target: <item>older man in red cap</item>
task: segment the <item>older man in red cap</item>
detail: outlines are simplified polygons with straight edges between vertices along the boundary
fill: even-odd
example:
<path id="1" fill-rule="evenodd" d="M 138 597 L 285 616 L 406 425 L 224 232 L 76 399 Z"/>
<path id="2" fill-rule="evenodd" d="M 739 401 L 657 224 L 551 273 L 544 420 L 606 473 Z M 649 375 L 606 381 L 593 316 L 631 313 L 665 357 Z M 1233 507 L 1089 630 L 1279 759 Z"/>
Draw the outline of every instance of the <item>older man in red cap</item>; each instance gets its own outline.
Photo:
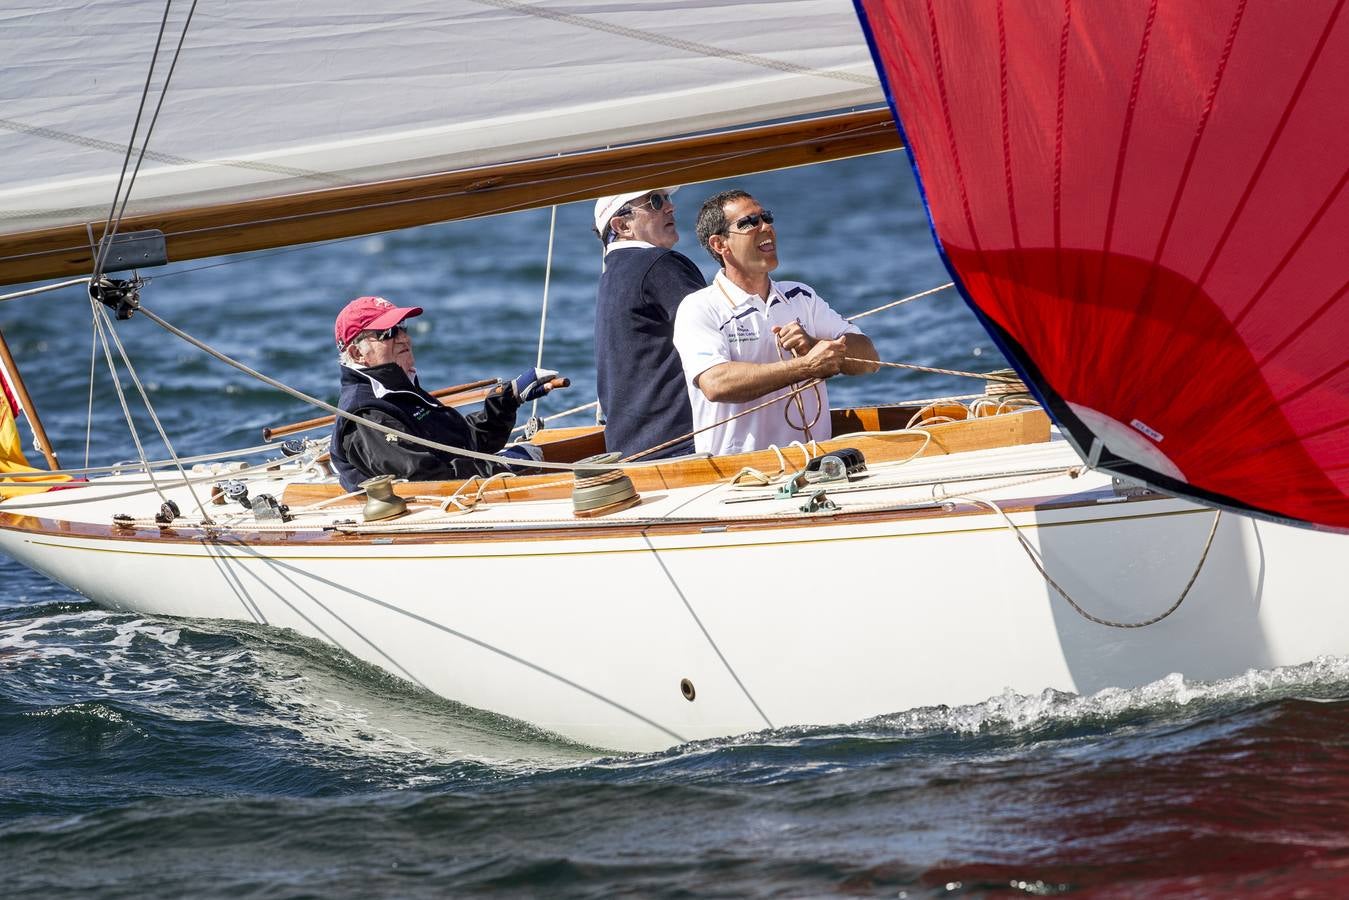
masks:
<path id="1" fill-rule="evenodd" d="M 334 330 L 342 367 L 340 409 L 365 419 L 440 444 L 486 453 L 500 453 L 509 440 L 519 406 L 549 392 L 556 372 L 532 368 L 489 394 L 482 410 L 467 417 L 444 405 L 420 386 L 416 374 L 411 338 L 403 322 L 424 312 L 421 307 L 400 307 L 381 297 L 366 296 L 350 301 L 337 317 Z M 507 459 L 522 461 L 537 457 L 519 445 L 506 449 L 500 465 L 424 447 L 340 417 L 336 421 L 330 447 L 332 462 L 344 489 L 355 491 L 364 480 L 384 474 L 412 480 L 450 480 L 490 474 L 510 468 Z"/>

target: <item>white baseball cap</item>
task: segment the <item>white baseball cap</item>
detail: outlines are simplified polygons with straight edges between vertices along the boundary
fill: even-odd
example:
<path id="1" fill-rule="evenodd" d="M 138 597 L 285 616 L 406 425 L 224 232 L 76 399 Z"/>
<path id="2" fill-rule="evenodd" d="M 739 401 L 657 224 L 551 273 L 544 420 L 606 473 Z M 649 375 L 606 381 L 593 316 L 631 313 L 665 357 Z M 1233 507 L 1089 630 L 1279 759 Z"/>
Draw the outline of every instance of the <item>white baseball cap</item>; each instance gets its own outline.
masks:
<path id="1" fill-rule="evenodd" d="M 622 207 L 630 202 L 655 191 L 660 191 L 672 195 L 679 190 L 680 186 L 653 188 L 598 198 L 594 210 L 594 221 L 595 229 L 602 237 L 611 219 Z"/>

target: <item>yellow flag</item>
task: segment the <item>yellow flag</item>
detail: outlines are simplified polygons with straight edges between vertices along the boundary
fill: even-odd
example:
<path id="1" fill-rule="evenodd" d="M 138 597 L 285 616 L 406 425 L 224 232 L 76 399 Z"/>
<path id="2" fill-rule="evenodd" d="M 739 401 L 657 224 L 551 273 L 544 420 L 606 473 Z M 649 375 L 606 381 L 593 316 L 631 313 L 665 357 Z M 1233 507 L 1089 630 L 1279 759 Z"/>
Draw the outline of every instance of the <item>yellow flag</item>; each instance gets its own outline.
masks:
<path id="1" fill-rule="evenodd" d="M 22 442 L 16 420 L 15 410 L 11 405 L 9 384 L 0 383 L 0 499 L 17 495 L 46 491 L 50 487 L 43 485 L 31 485 L 24 482 L 70 481 L 70 476 L 53 476 L 30 465 L 23 452 Z M 5 379 L 5 373 L 0 369 L 0 382 Z M 18 473 L 34 473 L 30 475 L 22 475 Z"/>

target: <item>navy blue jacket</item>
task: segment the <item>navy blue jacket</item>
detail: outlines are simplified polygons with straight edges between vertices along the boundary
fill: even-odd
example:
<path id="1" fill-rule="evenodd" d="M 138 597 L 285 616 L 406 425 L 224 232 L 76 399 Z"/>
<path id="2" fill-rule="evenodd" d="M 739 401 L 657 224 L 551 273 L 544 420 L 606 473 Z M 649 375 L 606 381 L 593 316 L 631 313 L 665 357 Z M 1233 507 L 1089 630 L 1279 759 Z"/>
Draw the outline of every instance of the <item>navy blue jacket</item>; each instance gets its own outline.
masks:
<path id="1" fill-rule="evenodd" d="M 657 247 L 631 247 L 612 250 L 605 258 L 606 269 L 599 280 L 595 326 L 598 399 L 606 417 L 605 448 L 629 456 L 692 431 L 692 416 L 682 365 L 672 340 L 676 310 L 685 296 L 706 286 L 702 273 L 691 260 L 676 251 Z M 656 459 L 694 452 L 691 438 L 645 458 Z"/>
<path id="2" fill-rule="evenodd" d="M 398 364 L 391 363 L 359 370 L 342 366 L 339 408 L 415 436 L 448 445 L 486 453 L 500 451 L 510 438 L 519 402 L 506 384 L 489 395 L 482 410 L 465 417 L 439 401 L 411 380 Z M 362 427 L 340 416 L 336 421 L 330 445 L 331 460 L 344 489 L 355 490 L 365 479 L 386 474 L 411 480 L 453 480 L 505 470 L 507 466 L 453 455 L 404 441 L 390 441 L 384 432 Z M 384 392 L 378 397 L 373 385 L 377 380 Z"/>

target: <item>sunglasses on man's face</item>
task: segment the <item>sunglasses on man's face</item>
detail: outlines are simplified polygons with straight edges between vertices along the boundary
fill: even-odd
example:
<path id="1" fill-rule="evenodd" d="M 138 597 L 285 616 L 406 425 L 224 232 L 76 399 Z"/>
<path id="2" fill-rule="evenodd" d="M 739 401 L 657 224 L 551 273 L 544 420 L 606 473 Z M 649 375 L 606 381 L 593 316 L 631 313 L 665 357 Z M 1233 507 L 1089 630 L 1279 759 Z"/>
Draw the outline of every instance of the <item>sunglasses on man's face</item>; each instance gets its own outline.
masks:
<path id="1" fill-rule="evenodd" d="M 649 206 L 652 210 L 657 212 L 663 209 L 671 200 L 669 194 L 663 193 L 652 193 L 648 200 L 642 203 L 630 205 L 621 215 L 627 215 L 640 208 Z"/>
<path id="2" fill-rule="evenodd" d="M 770 210 L 763 210 L 759 213 L 749 214 L 736 221 L 733 225 L 733 230 L 740 233 L 744 233 L 759 226 L 761 222 L 764 224 L 770 225 L 774 223 L 774 216 Z"/>
<path id="3" fill-rule="evenodd" d="M 383 342 L 407 333 L 405 325 L 399 324 L 380 331 L 367 331 L 362 337 L 362 339 L 371 339 Z"/>

